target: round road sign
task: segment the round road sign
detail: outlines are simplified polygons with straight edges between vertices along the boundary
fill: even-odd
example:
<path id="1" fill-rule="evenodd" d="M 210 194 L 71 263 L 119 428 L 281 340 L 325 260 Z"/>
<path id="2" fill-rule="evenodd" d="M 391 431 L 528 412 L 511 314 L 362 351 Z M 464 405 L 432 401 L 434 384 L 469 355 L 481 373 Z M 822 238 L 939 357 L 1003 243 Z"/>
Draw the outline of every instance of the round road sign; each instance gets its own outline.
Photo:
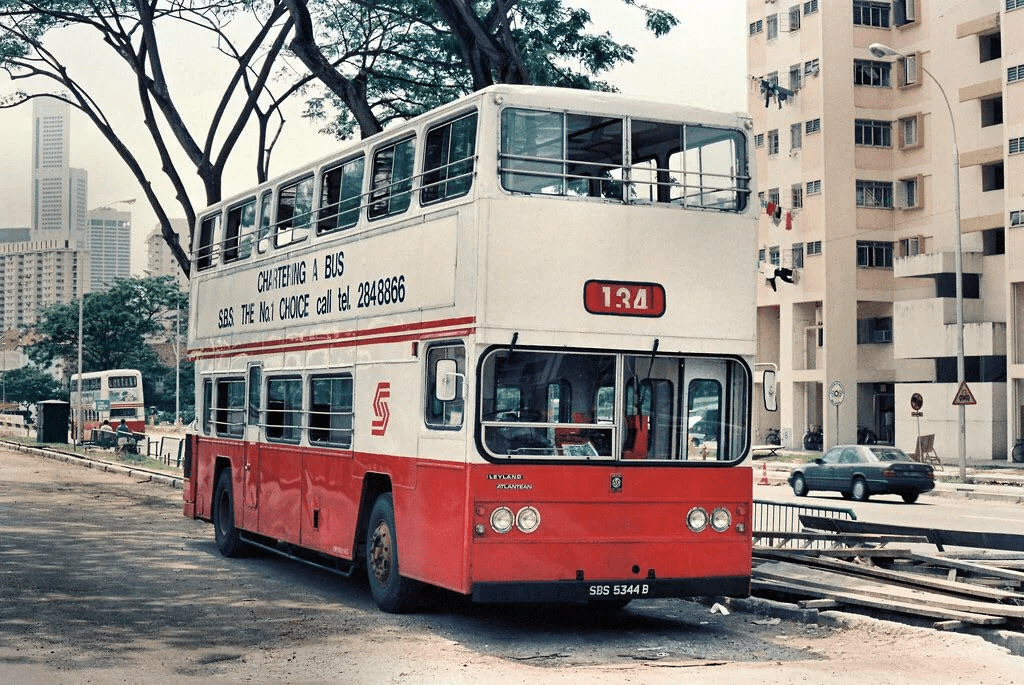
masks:
<path id="1" fill-rule="evenodd" d="M 841 382 L 837 380 L 830 384 L 828 391 L 829 400 L 834 406 L 838 406 L 845 400 L 845 390 Z"/>
<path id="2" fill-rule="evenodd" d="M 914 411 L 920 411 L 923 405 L 923 400 L 922 396 L 918 393 L 914 393 L 911 397 L 910 402 L 911 406 Z"/>

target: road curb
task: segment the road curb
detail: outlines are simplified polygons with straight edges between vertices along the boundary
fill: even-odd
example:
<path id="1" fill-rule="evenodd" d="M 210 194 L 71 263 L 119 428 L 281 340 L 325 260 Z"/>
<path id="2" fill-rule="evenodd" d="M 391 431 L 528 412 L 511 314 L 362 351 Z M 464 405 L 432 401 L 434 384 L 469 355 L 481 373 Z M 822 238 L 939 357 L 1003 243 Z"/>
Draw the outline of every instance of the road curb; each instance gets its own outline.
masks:
<path id="1" fill-rule="evenodd" d="M 34 447 L 14 442 L 3 442 L 8 446 L 19 451 L 53 460 L 110 473 L 116 473 L 131 478 L 143 478 L 140 482 L 153 482 L 179 490 L 183 488 L 183 478 L 137 467 L 133 467 L 106 461 L 87 456 L 67 453 L 51 448 Z"/>

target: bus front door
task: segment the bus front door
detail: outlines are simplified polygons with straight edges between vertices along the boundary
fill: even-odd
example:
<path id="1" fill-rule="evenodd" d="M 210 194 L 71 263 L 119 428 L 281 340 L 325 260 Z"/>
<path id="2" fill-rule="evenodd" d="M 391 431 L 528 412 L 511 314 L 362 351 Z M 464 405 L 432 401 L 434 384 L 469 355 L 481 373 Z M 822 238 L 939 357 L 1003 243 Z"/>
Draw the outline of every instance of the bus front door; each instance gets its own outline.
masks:
<path id="1" fill-rule="evenodd" d="M 259 456 L 260 409 L 262 405 L 262 379 L 261 366 L 251 364 L 248 369 L 247 388 L 247 407 L 242 450 L 243 456 L 243 516 L 242 527 L 248 530 L 258 530 L 259 500 L 259 475 L 260 471 Z"/>

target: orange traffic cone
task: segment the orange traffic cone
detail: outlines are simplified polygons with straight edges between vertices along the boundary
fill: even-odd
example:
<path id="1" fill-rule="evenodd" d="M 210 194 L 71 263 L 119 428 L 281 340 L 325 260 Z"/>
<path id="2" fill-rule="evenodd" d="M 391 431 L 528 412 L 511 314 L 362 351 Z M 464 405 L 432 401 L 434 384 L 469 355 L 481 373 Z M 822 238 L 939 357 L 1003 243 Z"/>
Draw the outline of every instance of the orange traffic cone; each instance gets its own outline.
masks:
<path id="1" fill-rule="evenodd" d="M 762 476 L 758 484 L 759 485 L 770 485 L 768 478 L 767 470 L 767 466 L 766 462 L 762 462 Z"/>

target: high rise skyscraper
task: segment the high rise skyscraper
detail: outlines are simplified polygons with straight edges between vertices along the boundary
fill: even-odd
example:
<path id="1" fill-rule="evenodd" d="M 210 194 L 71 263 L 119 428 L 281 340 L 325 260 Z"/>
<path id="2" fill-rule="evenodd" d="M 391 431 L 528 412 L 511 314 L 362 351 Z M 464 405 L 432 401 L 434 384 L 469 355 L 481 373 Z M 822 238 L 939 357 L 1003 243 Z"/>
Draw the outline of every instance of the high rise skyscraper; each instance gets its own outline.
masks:
<path id="1" fill-rule="evenodd" d="M 106 290 L 117 278 L 129 278 L 131 274 L 131 216 L 129 212 L 116 210 L 109 207 L 99 207 L 88 211 L 88 231 L 86 245 L 89 251 L 90 274 L 89 291 L 96 292 Z"/>
<path id="2" fill-rule="evenodd" d="M 87 171 L 70 167 L 70 106 L 54 98 L 38 98 L 33 101 L 33 121 L 31 227 L 33 241 L 69 241 L 71 245 L 84 241 L 87 216 Z"/>

